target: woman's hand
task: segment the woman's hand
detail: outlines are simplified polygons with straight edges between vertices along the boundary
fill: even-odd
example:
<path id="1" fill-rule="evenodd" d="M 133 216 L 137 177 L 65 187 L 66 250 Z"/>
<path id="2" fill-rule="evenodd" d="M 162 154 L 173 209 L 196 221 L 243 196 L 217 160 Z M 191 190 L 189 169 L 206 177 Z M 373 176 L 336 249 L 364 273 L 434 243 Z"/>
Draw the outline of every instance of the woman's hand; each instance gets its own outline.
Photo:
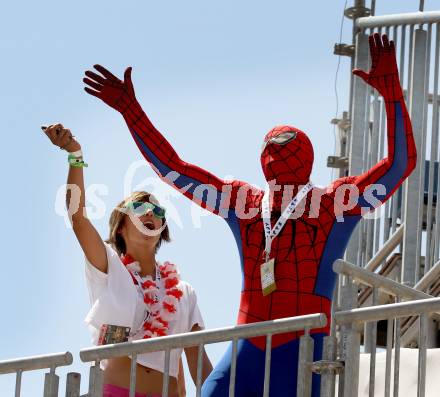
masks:
<path id="1" fill-rule="evenodd" d="M 59 147 L 60 149 L 65 150 L 69 152 L 74 152 L 80 150 L 81 148 L 80 144 L 76 141 L 70 130 L 65 128 L 62 124 L 58 123 L 59 124 L 54 124 L 46 127 L 44 126 L 41 127 L 42 129 L 54 145 Z"/>

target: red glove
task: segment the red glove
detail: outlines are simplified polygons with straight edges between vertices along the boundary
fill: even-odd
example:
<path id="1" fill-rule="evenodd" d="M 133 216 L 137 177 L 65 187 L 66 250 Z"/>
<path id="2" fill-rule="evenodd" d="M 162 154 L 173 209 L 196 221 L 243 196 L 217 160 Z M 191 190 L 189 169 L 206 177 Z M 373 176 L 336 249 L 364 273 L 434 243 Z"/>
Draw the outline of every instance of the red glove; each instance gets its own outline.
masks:
<path id="1" fill-rule="evenodd" d="M 403 95 L 399 79 L 398 70 L 396 61 L 395 46 L 393 41 L 389 41 L 387 35 L 382 35 L 382 40 L 378 32 L 369 36 L 369 42 L 371 58 L 372 63 L 370 72 L 368 73 L 359 69 L 354 69 L 352 73 L 360 77 L 368 84 L 377 89 L 382 96 L 388 101 L 398 101 L 402 99 Z"/>
<path id="2" fill-rule="evenodd" d="M 95 69 L 102 74 L 102 76 L 90 71 L 86 71 L 84 75 L 88 76 L 82 81 L 94 89 L 87 87 L 84 88 L 86 92 L 100 99 L 108 105 L 123 114 L 132 103 L 137 102 L 131 78 L 131 72 L 132 68 L 128 67 L 125 71 L 124 76 L 124 81 L 119 80 L 119 79 L 106 69 L 100 65 L 94 65 Z"/>

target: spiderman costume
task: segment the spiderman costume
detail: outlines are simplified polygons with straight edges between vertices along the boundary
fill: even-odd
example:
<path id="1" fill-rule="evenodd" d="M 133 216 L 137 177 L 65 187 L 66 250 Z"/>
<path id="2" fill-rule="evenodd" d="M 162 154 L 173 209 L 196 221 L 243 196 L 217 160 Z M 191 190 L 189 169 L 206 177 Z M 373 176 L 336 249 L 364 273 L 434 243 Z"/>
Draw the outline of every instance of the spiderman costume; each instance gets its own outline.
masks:
<path id="1" fill-rule="evenodd" d="M 123 82 L 100 65 L 94 67 L 101 75 L 87 70 L 85 80 L 87 92 L 99 98 L 122 114 L 137 145 L 143 155 L 162 179 L 202 207 L 224 218 L 232 231 L 239 250 L 243 279 L 238 324 L 242 324 L 321 312 L 330 318 L 331 300 L 336 278 L 331 267 L 335 260 L 342 257 L 352 231 L 363 215 L 386 201 L 411 173 L 416 164 L 416 150 L 410 121 L 401 89 L 395 57 L 394 43 L 385 36 L 376 35 L 370 36 L 371 69 L 369 73 L 359 70 L 352 72 L 378 91 L 384 98 L 387 115 L 388 156 L 362 175 L 340 178 L 324 189 L 315 188 L 309 191 L 274 239 L 271 246 L 270 256 L 275 262 L 274 270 L 276 289 L 265 297 L 262 292 L 260 267 L 266 260 L 266 242 L 261 210 L 264 192 L 244 182 L 222 180 L 201 168 L 182 160 L 163 136 L 152 124 L 137 101 L 131 80 L 131 68 L 126 69 Z M 280 126 L 273 129 L 266 135 L 261 154 L 261 164 L 265 177 L 269 184 L 269 206 L 271 227 L 275 225 L 285 207 L 309 181 L 314 157 L 312 144 L 305 133 L 291 126 Z M 270 391 L 271 397 L 295 396 L 299 332 L 273 336 Z M 235 392 L 238 397 L 261 396 L 263 391 L 265 337 L 239 341 Z M 202 396 L 228 396 L 231 347 L 203 385 Z M 315 359 L 319 359 L 322 351 L 322 340 L 329 330 L 328 326 L 311 332 L 315 343 Z M 347 186 L 354 187 L 359 194 L 354 204 L 346 207 Z M 319 395 L 319 378 L 313 377 L 313 396 Z"/>

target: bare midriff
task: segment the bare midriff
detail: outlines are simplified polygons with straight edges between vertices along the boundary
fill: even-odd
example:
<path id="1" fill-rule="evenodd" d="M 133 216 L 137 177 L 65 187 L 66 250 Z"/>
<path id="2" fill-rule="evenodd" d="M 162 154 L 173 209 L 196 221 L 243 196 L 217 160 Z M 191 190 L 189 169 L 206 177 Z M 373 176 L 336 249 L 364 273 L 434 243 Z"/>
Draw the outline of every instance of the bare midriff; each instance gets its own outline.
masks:
<path id="1" fill-rule="evenodd" d="M 130 381 L 131 359 L 127 357 L 123 357 L 117 358 L 108 359 L 106 368 L 104 370 L 104 383 L 126 388 L 129 389 L 130 385 Z M 161 394 L 164 377 L 162 372 L 137 364 L 136 369 L 136 391 L 142 393 Z M 169 395 L 178 395 L 177 380 L 175 377 L 169 376 L 169 386 L 168 391 Z"/>

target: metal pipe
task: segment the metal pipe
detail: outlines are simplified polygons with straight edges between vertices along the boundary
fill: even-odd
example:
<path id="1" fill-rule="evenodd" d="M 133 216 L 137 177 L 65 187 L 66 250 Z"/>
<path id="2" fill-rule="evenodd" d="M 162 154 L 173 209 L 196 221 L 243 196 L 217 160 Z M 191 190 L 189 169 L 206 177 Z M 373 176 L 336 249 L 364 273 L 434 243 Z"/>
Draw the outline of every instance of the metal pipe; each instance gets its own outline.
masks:
<path id="1" fill-rule="evenodd" d="M 439 43 L 440 39 L 439 36 L 440 24 L 436 24 L 436 33 L 435 56 L 435 64 L 434 81 L 433 104 L 433 115 L 432 119 L 433 137 L 435 131 L 436 142 L 438 147 L 439 124 L 438 93 L 439 64 Z M 437 261 L 439 257 L 440 243 L 440 232 L 439 228 L 440 216 L 440 207 L 439 203 L 440 191 L 440 172 L 438 173 L 437 182 L 438 189 L 437 192 L 437 199 L 435 215 L 436 223 L 435 221 L 434 246 L 434 257 Z M 438 160 L 438 153 L 436 150 L 436 155 L 435 159 Z"/>
<path id="2" fill-rule="evenodd" d="M 422 291 L 427 289 L 440 275 L 440 259 L 429 271 L 429 272 L 425 274 L 423 278 L 420 279 L 414 287 L 415 291 L 416 290 Z"/>
<path id="3" fill-rule="evenodd" d="M 417 316 L 421 313 L 428 313 L 440 311 L 440 298 L 429 298 L 431 299 L 426 299 L 408 302 L 391 304 L 372 307 L 354 309 L 335 313 L 336 321 L 340 324 L 349 324 L 355 322 L 359 322 L 378 321 L 390 318 L 413 316 Z"/>
<path id="4" fill-rule="evenodd" d="M 44 387 L 43 397 L 58 397 L 59 381 L 59 376 L 55 374 L 55 369 L 51 368 L 50 372 L 45 374 Z"/>
<path id="5" fill-rule="evenodd" d="M 393 234 L 371 260 L 366 264 L 365 269 L 374 272 L 380 265 L 393 251 L 400 243 L 403 237 L 405 227 L 403 223 Z"/>
<path id="6" fill-rule="evenodd" d="M 396 282 L 388 278 L 366 270 L 340 259 L 333 263 L 333 270 L 337 273 L 347 275 L 369 286 L 382 289 L 393 296 L 398 296 L 407 300 L 426 299 L 432 298 L 432 296 L 404 285 Z"/>
<path id="7" fill-rule="evenodd" d="M 16 374 L 15 394 L 15 397 L 20 397 L 21 391 L 22 372 L 22 370 L 18 370 Z"/>
<path id="8" fill-rule="evenodd" d="M 388 319 L 387 324 L 387 335 L 386 358 L 385 381 L 385 392 L 384 396 L 386 397 L 390 397 L 391 381 L 391 368 L 392 350 L 393 328 L 393 321 L 392 319 Z"/>
<path id="9" fill-rule="evenodd" d="M 428 318 L 426 314 L 422 314 L 419 319 L 420 323 L 419 346 L 418 371 L 418 388 L 417 397 L 425 397 L 426 375 L 427 348 Z"/>
<path id="10" fill-rule="evenodd" d="M 81 373 L 71 372 L 67 374 L 66 387 L 66 397 L 80 397 L 80 393 Z"/>
<path id="11" fill-rule="evenodd" d="M 307 331 L 300 339 L 299 349 L 298 364 L 297 387 L 297 397 L 307 397 L 311 396 L 312 388 L 312 372 L 310 367 L 313 361 L 313 349 L 314 347 L 313 340 Z"/>
<path id="12" fill-rule="evenodd" d="M 344 396 L 354 397 L 358 396 L 359 380 L 360 339 L 360 333 L 358 329 L 358 325 L 354 322 L 350 322 L 350 326 L 347 327 L 346 332 L 346 348 L 344 376 Z"/>
<path id="13" fill-rule="evenodd" d="M 366 118 L 367 94 L 367 85 L 361 79 L 356 77 L 353 81 L 353 92 L 352 109 L 350 109 L 352 123 L 351 127 L 350 142 L 349 171 L 349 175 L 360 175 L 363 170 L 363 157 L 364 137 L 367 132 Z M 368 35 L 361 33 L 356 34 L 355 57 L 355 67 L 364 70 L 368 70 L 369 52 Z M 360 231 L 363 226 L 362 222 L 356 226 L 352 234 L 346 252 L 346 258 L 352 262 L 359 263 L 359 253 L 363 251 L 360 248 L 360 239 L 362 239 Z"/>
<path id="14" fill-rule="evenodd" d="M 393 14 L 378 16 L 366 17 L 358 18 L 355 22 L 356 27 L 361 29 L 390 26 L 397 25 L 411 25 L 431 23 L 435 23 L 440 22 L 440 11 L 427 11 L 422 13 L 418 12 L 411 13 Z"/>
<path id="15" fill-rule="evenodd" d="M 370 323 L 370 331 L 369 329 L 370 335 L 369 339 L 370 348 L 369 346 L 370 354 L 370 369 L 369 392 L 369 397 L 374 397 L 375 393 L 375 381 L 376 359 L 376 355 L 377 333 L 377 322 L 372 322 L 374 323 Z M 378 289 L 373 287 L 373 306 L 377 306 L 378 294 Z"/>
<path id="16" fill-rule="evenodd" d="M 401 332 L 401 321 L 398 317 L 394 321 L 395 326 L 394 333 L 394 381 L 393 396 L 398 397 L 399 393 L 399 388 L 400 366 L 400 352 L 401 340 L 400 336 Z M 397 297 L 395 302 L 400 302 L 399 298 Z"/>
<path id="17" fill-rule="evenodd" d="M 165 351 L 164 362 L 164 370 L 163 374 L 164 378 L 163 382 L 162 395 L 164 397 L 168 397 L 169 385 L 169 377 L 170 357 L 170 350 L 168 347 Z"/>
<path id="18" fill-rule="evenodd" d="M 129 397 L 135 397 L 136 387 L 136 380 L 137 354 L 133 353 L 131 357 L 130 376 L 130 386 Z"/>
<path id="19" fill-rule="evenodd" d="M 266 337 L 265 361 L 264 380 L 264 382 L 263 397 L 269 397 L 270 377 L 271 358 L 272 334 L 267 334 Z"/>
<path id="20" fill-rule="evenodd" d="M 422 202 L 421 193 L 421 187 L 423 187 L 423 180 L 424 162 L 422 167 L 420 160 L 415 169 L 406 181 L 405 202 L 405 208 L 404 206 L 406 230 L 404 234 L 403 242 L 404 248 L 403 252 L 402 283 L 413 286 L 418 278 L 415 272 L 420 268 L 421 234 L 422 236 L 420 214 Z M 414 139 L 419 152 L 424 153 L 423 149 L 424 145 L 423 129 L 424 123 L 424 108 L 426 100 L 425 87 L 426 36 L 427 32 L 418 28 L 414 33 L 412 57 L 411 62 L 412 67 L 410 93 L 410 101 L 409 105 L 414 134 Z"/>
<path id="21" fill-rule="evenodd" d="M 94 365 L 90 367 L 89 378 L 89 388 L 88 397 L 101 397 L 102 395 L 103 383 L 103 371 L 101 370 L 99 361 L 96 361 Z"/>
<path id="22" fill-rule="evenodd" d="M 334 371 L 330 370 L 326 370 L 321 373 L 321 397 L 334 397 L 335 391 L 335 381 L 336 375 Z M 337 339 L 333 336 L 325 336 L 323 344 L 323 354 L 322 359 L 333 363 L 336 359 Z"/>
<path id="23" fill-rule="evenodd" d="M 270 333 L 274 334 L 297 331 L 307 328 L 320 328 L 326 325 L 327 320 L 325 314 L 321 313 L 280 319 L 236 326 L 171 335 L 145 340 L 139 340 L 111 345 L 105 345 L 82 349 L 80 352 L 80 357 L 83 362 L 87 362 L 121 356 L 127 356 L 137 352 L 137 354 L 176 348 L 181 348 L 193 346 L 197 346 L 201 343 L 206 344 L 229 341 L 234 338 L 239 339 L 244 339 L 264 335 Z"/>
<path id="24" fill-rule="evenodd" d="M 235 388 L 236 370 L 237 352 L 237 348 L 238 342 L 236 338 L 234 338 L 232 342 L 232 348 L 231 363 L 230 378 L 229 391 L 229 395 L 230 397 L 234 397 L 235 393 Z"/>
<path id="25" fill-rule="evenodd" d="M 19 370 L 25 371 L 45 369 L 54 367 L 67 366 L 72 364 L 73 360 L 72 354 L 69 352 L 65 352 L 63 353 L 59 353 L 26 357 L 24 358 L 5 360 L 0 361 L 0 374 L 16 373 Z"/>
<path id="26" fill-rule="evenodd" d="M 429 173 L 428 190 L 427 219 L 426 257 L 429 257 L 428 266 L 425 265 L 425 275 L 426 275 L 433 263 L 438 258 L 435 253 L 436 227 L 432 220 L 434 187 L 434 176 L 435 164 L 438 160 L 438 125 L 436 122 L 438 115 L 437 97 L 438 89 L 439 57 L 439 51 L 440 35 L 439 26 L 437 23 L 436 30 L 434 64 L 433 99 L 432 116 L 431 149 L 430 156 Z M 438 192 L 437 193 L 437 201 L 438 199 Z"/>
<path id="27" fill-rule="evenodd" d="M 203 360 L 204 345 L 200 344 L 198 347 L 197 366 L 196 390 L 196 397 L 200 397 L 201 395 L 202 380 Z"/>

